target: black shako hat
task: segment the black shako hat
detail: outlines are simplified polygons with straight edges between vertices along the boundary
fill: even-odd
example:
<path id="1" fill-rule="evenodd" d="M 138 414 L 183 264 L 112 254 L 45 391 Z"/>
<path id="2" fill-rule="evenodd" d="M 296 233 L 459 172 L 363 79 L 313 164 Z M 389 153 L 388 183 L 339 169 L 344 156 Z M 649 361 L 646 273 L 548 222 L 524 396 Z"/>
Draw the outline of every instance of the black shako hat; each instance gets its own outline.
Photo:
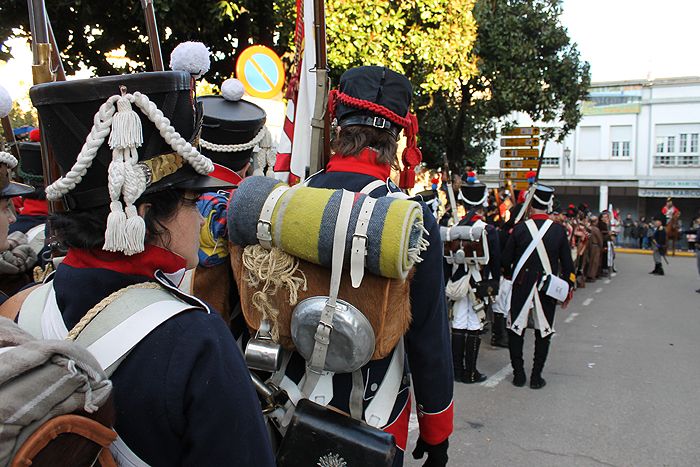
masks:
<path id="1" fill-rule="evenodd" d="M 341 76 L 338 90 L 351 97 L 382 106 L 401 117 L 405 117 L 408 113 L 412 97 L 412 87 L 408 79 L 404 76 L 385 67 L 377 66 L 361 66 L 347 71 Z M 360 109 L 338 102 L 335 108 L 335 116 L 339 126 L 356 125 L 370 126 L 390 131 L 396 138 L 401 130 L 401 126 L 368 109 Z"/>
<path id="2" fill-rule="evenodd" d="M 554 188 L 552 187 L 540 184 L 536 184 L 536 188 L 531 202 L 531 206 L 536 209 L 544 210 L 548 210 L 552 207 L 554 192 Z"/>
<path id="3" fill-rule="evenodd" d="M 40 143 L 36 142 L 19 142 L 20 160 L 17 169 L 17 175 L 21 178 L 23 182 L 34 187 L 43 189 L 44 185 L 43 169 L 42 164 Z"/>
<path id="4" fill-rule="evenodd" d="M 63 176 L 45 188 L 48 200 L 63 199 L 66 209 L 84 211 L 103 206 L 110 206 L 103 249 L 130 255 L 144 251 L 145 222 L 138 214 L 135 203 L 143 195 L 172 187 L 199 192 L 230 188 L 230 183 L 208 176 L 214 169 L 213 163 L 197 150 L 201 112 L 194 101 L 193 81 L 189 73 L 181 71 L 168 71 L 104 77 L 89 79 L 41 84 L 30 88 L 30 96 L 42 120 L 44 134 Z"/>
<path id="5" fill-rule="evenodd" d="M 182 138 L 177 144 L 196 146 L 198 142 L 199 120 L 193 97 L 191 74 L 181 71 L 163 71 L 47 83 L 34 86 L 30 89 L 30 96 L 44 125 L 45 136 L 63 176 L 68 175 L 92 132 L 91 144 L 95 144 L 95 138 L 100 132 L 93 129 L 93 122 L 102 106 L 112 115 L 110 122 L 105 121 L 102 144 L 98 147 L 91 164 L 74 187 L 62 196 L 66 210 L 86 210 L 110 204 L 111 198 L 108 188 L 108 170 L 113 159 L 113 151 L 110 147 L 115 138 L 118 103 L 116 97 L 123 91 L 133 96 L 137 93 L 144 95 L 168 121 L 168 125 L 161 119 L 160 126 L 169 127 Z M 141 127 L 141 144 L 135 147 L 138 157 L 137 169 L 145 174 L 147 185 L 142 195 L 172 187 L 201 191 L 215 191 L 220 188 L 228 188 L 230 184 L 198 172 L 165 140 L 156 126 L 137 104 L 131 102 L 131 111 L 135 112 Z M 107 99 L 113 99 L 112 106 L 106 104 Z M 47 189 L 47 194 L 50 198 L 52 190 Z M 199 171 L 206 172 L 201 165 Z"/>
<path id="6" fill-rule="evenodd" d="M 262 146 L 262 142 L 265 138 L 265 131 L 266 113 L 262 108 L 255 104 L 242 99 L 236 100 L 231 100 L 222 96 L 209 95 L 198 98 L 203 110 L 203 119 L 201 135 L 201 152 L 212 160 L 216 165 L 224 167 L 236 172 L 244 168 L 250 160 L 253 150 L 256 145 Z M 217 166 L 214 175 L 223 175 Z"/>
<path id="7" fill-rule="evenodd" d="M 484 183 L 477 181 L 471 182 L 463 183 L 460 188 L 461 199 L 471 206 L 481 206 L 487 198 L 488 194 L 486 185 Z"/>

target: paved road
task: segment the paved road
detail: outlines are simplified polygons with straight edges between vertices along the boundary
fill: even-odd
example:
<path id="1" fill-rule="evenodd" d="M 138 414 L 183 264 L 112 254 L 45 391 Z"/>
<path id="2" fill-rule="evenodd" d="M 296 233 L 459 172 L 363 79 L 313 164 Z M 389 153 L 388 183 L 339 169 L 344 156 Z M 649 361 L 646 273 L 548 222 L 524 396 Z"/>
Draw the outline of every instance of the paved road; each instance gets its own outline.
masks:
<path id="1" fill-rule="evenodd" d="M 618 255 L 616 276 L 608 280 L 600 280 L 579 291 L 568 310 L 557 310 L 555 325 L 556 331 L 544 375 L 548 385 L 539 391 L 513 387 L 507 349 L 494 349 L 484 339 L 478 368 L 492 377 L 480 385 L 458 384 L 455 389 L 455 431 L 450 441 L 450 465 L 459 466 L 700 466 L 700 295 L 694 292 L 700 286 L 694 258 L 672 258 L 665 277 L 647 275 L 654 265 L 647 255 Z M 525 342 L 528 379 L 534 338 L 529 330 Z M 418 431 L 412 422 L 409 449 L 414 446 Z M 421 466 L 407 454 L 406 465 Z"/>

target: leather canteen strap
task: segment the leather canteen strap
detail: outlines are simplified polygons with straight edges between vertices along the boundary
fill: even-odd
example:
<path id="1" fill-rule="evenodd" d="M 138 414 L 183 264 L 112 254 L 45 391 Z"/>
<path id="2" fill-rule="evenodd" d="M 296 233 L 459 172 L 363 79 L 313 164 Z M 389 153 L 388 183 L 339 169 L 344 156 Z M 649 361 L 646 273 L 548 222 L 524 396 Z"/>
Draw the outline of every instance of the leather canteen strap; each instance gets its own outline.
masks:
<path id="1" fill-rule="evenodd" d="M 302 388 L 302 393 L 308 396 L 312 393 L 320 377 L 323 373 L 331 334 L 333 317 L 336 310 L 336 302 L 341 280 L 348 226 L 354 198 L 354 193 L 343 190 L 335 227 L 332 260 L 332 265 L 329 296 L 323 311 L 314 337 L 315 343 L 310 360 L 307 364 L 304 382 Z"/>
<path id="2" fill-rule="evenodd" d="M 365 257 L 367 253 L 367 232 L 369 223 L 377 200 L 369 196 L 366 196 L 361 207 L 356 226 L 352 239 L 352 243 L 350 263 L 350 273 L 353 288 L 358 288 L 360 285 L 364 276 L 365 266 Z"/>
<path id="3" fill-rule="evenodd" d="M 261 245 L 268 250 L 272 248 L 272 226 L 271 221 L 274 210 L 277 203 L 282 196 L 290 187 L 285 184 L 274 189 L 268 196 L 263 206 L 257 225 L 257 238 Z"/>

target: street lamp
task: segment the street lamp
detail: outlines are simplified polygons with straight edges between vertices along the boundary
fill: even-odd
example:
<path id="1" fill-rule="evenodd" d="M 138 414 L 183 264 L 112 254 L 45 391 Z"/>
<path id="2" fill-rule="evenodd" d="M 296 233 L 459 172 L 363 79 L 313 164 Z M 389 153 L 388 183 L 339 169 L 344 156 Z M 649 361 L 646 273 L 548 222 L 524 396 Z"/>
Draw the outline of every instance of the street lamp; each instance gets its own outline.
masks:
<path id="1" fill-rule="evenodd" d="M 570 148 L 566 147 L 563 152 L 564 158 L 565 158 L 567 163 L 567 167 L 570 167 L 570 160 L 571 152 L 572 152 Z"/>

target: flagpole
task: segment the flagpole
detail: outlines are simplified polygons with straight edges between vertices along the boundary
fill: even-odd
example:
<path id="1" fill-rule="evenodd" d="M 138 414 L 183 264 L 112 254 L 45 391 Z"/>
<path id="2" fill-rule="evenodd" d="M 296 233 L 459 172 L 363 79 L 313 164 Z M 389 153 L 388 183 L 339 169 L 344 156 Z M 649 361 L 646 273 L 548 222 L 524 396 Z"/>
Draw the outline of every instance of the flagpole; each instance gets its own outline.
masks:
<path id="1" fill-rule="evenodd" d="M 310 173 L 314 173 L 325 167 L 327 156 L 327 137 L 329 129 L 327 123 L 327 112 L 329 84 L 329 73 L 327 59 L 326 25 L 325 20 L 325 7 L 324 0 L 314 0 L 314 24 L 315 44 L 316 64 L 314 70 L 316 74 L 316 96 L 311 124 L 312 128 L 310 154 Z"/>

